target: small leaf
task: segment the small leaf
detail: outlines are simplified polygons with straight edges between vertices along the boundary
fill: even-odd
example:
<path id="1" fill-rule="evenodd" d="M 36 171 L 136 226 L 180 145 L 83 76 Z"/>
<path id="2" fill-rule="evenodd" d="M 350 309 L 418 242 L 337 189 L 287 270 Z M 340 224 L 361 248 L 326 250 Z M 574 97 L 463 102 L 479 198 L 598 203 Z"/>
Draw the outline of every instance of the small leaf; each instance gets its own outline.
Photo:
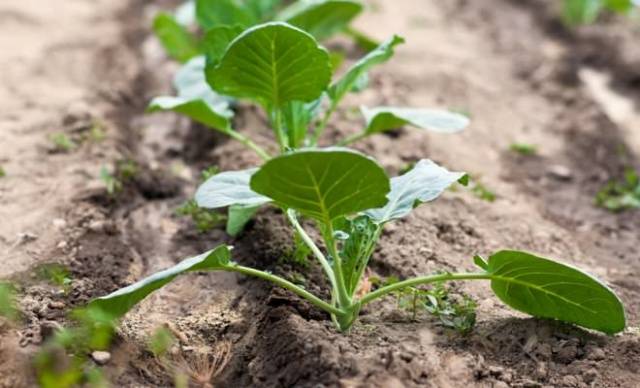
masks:
<path id="1" fill-rule="evenodd" d="M 233 171 L 229 171 L 217 174 L 205 181 L 198 189 L 195 195 L 195 199 L 199 207 L 209 208 L 213 209 L 235 205 L 250 206 L 259 206 L 270 202 L 270 199 L 255 192 L 250 188 L 249 183 L 252 176 L 258 170 L 254 168 L 252 169 Z"/>
<path id="2" fill-rule="evenodd" d="M 565 21 L 570 25 L 587 24 L 595 21 L 603 7 L 603 0 L 563 0 L 563 16 Z"/>
<path id="3" fill-rule="evenodd" d="M 439 196 L 452 184 L 462 178 L 466 174 L 458 172 L 450 172 L 429 160 L 421 160 L 408 172 L 403 175 L 391 179 L 391 191 L 388 196 L 389 200 L 387 204 L 381 208 L 368 210 L 363 213 L 368 216 L 377 223 L 385 223 L 392 220 L 404 217 L 410 213 L 416 205 L 422 203 L 434 200 Z"/>
<path id="4" fill-rule="evenodd" d="M 97 308 L 107 314 L 113 319 L 119 318 L 126 314 L 127 312 L 151 293 L 167 284 L 179 275 L 188 272 L 203 270 L 216 270 L 223 269 L 232 265 L 230 261 L 230 252 L 228 246 L 222 245 L 209 252 L 187 259 L 172 267 L 154 274 L 129 286 L 125 287 L 106 296 L 95 299 L 91 301 L 88 307 L 90 309 Z"/>
<path id="5" fill-rule="evenodd" d="M 404 39 L 398 36 L 394 36 L 369 53 L 352 66 L 343 76 L 339 81 L 331 86 L 329 90 L 329 95 L 334 104 L 337 104 L 347 93 L 351 91 L 358 80 L 372 67 L 385 62 L 393 56 L 394 52 L 394 47 L 399 44 L 404 43 Z"/>
<path id="6" fill-rule="evenodd" d="M 489 258 L 487 271 L 492 277 L 491 286 L 495 294 L 506 304 L 515 309 L 537 317 L 556 319 L 611 334 L 622 331 L 625 326 L 625 315 L 622 303 L 612 290 L 593 277 L 573 267 L 523 252 L 513 251 L 500 251 Z"/>
<path id="7" fill-rule="evenodd" d="M 231 205 L 228 210 L 228 218 L 226 227 L 226 231 L 230 236 L 235 237 L 241 233 L 244 229 L 246 225 L 256 213 L 261 206 L 241 205 Z"/>
<path id="8" fill-rule="evenodd" d="M 399 128 L 405 125 L 409 125 L 424 129 L 442 133 L 454 133 L 462 130 L 469 125 L 469 119 L 465 116 L 460 114 L 438 110 L 406 108 L 384 107 L 370 108 L 362 107 L 361 109 L 367 123 L 366 133 L 370 134 L 377 133 Z"/>
<path id="9" fill-rule="evenodd" d="M 196 39 L 180 24 L 171 15 L 164 13 L 160 13 L 155 18 L 153 24 L 153 30 L 167 52 L 171 57 L 183 63 L 198 55 L 199 51 Z"/>
<path id="10" fill-rule="evenodd" d="M 479 256 L 480 255 L 475 255 L 473 259 L 475 264 L 480 268 L 484 270 L 488 270 L 488 264 L 483 257 Z"/>
<path id="11" fill-rule="evenodd" d="M 319 40 L 323 40 L 345 29 L 358 14 L 363 10 L 363 6 L 359 1 L 347 0 L 304 0 L 295 2 L 290 6 L 281 12 L 278 18 L 302 29 L 310 33 Z"/>
<path id="12" fill-rule="evenodd" d="M 251 179 L 251 188 L 256 192 L 269 197 L 288 208 L 292 208 L 305 215 L 327 224 L 339 216 L 355 213 L 369 208 L 382 206 L 387 202 L 386 195 L 389 191 L 389 180 L 383 169 L 373 160 L 357 152 L 342 148 L 329 148 L 323 149 L 303 150 L 271 159 L 260 168 Z"/>
<path id="13" fill-rule="evenodd" d="M 224 26 L 230 26 L 239 25 L 243 27 L 247 27 L 260 22 L 253 13 L 251 9 L 245 7 L 235 0 L 196 0 L 196 17 L 199 24 L 203 30 L 208 30 L 215 27 Z"/>
<path id="14" fill-rule="evenodd" d="M 148 108 L 148 112 L 167 111 L 173 111 L 184 115 L 211 128 L 226 132 L 230 125 L 231 113 L 228 100 L 212 91 L 204 79 L 205 58 L 201 56 L 191 60 L 181 68 L 174 79 L 174 83 L 178 93 L 178 97 L 168 96 L 156 97 L 151 102 Z"/>
<path id="15" fill-rule="evenodd" d="M 328 52 L 319 46 L 315 39 L 307 33 L 288 24 L 275 22 L 261 25 L 248 29 L 230 44 L 219 65 L 209 73 L 209 80 L 214 90 L 228 96 L 250 98 L 269 108 L 279 108 L 291 101 L 311 102 L 319 98 L 330 82 L 331 70 Z"/>

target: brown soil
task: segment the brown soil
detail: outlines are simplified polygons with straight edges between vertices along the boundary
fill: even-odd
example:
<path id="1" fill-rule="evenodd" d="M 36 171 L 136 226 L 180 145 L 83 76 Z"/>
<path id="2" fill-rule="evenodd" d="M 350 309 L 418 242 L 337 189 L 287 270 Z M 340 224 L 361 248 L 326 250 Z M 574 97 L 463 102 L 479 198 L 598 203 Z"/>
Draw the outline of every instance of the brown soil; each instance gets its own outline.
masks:
<path id="1" fill-rule="evenodd" d="M 358 22 L 359 27 L 381 40 L 396 32 L 408 39 L 391 63 L 373 72 L 371 89 L 348 101 L 354 105 L 386 104 L 464 109 L 472 113 L 473 126 L 461 135 L 441 136 L 406 130 L 361 142 L 356 147 L 377 157 L 392 174 L 416 159 L 428 157 L 452 169 L 468 171 L 498 195 L 494 203 L 485 202 L 465 190 L 451 192 L 386 230 L 371 266 L 377 275 L 402 277 L 442 270 L 472 270 L 471 257 L 504 248 L 526 249 L 575 264 L 608 281 L 625 302 L 630 329 L 614 338 L 516 314 L 493 298 L 485 284 L 458 284 L 458 289 L 474 296 L 479 302 L 477 327 L 466 337 L 444 329 L 428 315 L 413 323 L 409 313 L 396 310 L 394 300 L 382 301 L 363 311 L 361 320 L 348 335 L 337 334 L 326 316 L 292 295 L 256 280 L 224 273 L 188 274 L 146 300 L 125 318 L 106 370 L 114 386 L 172 386 L 172 376 L 144 350 L 148 334 L 167 323 L 180 335 L 185 358 L 221 352 L 220 344 L 231 343 L 228 363 L 215 380 L 216 386 L 475 387 L 637 387 L 640 383 L 640 286 L 639 211 L 613 214 L 593 206 L 594 194 L 606 181 L 621 174 L 625 165 L 640 168 L 640 112 L 640 51 L 636 50 L 640 29 L 620 19 L 569 31 L 558 22 L 554 0 L 433 1 L 409 0 L 378 2 Z M 4 87 L 0 92 L 0 163 L 8 173 L 0 182 L 0 276 L 20 284 L 23 325 L 0 327 L 0 386 L 17 387 L 35 384 L 28 362 L 56 322 L 65 323 L 65 311 L 187 257 L 223 243 L 233 244 L 235 260 L 285 274 L 304 273 L 307 288 L 321 294 L 327 292 L 318 269 L 279 263 L 292 241 L 281 214 L 271 209 L 262 210 L 243 235 L 233 240 L 221 230 L 199 235 L 189 220 L 175 216 L 175 208 L 192 196 L 203 168 L 239 169 L 255 165 L 259 160 L 239 145 L 168 114 L 149 116 L 142 114 L 149 97 L 170 91 L 170 77 L 177 66 L 166 59 L 147 28 L 157 7 L 146 1 L 63 1 L 52 8 L 27 0 L 0 5 L 0 76 Z M 113 166 L 122 160 L 134 161 L 138 173 L 115 199 L 107 195 L 98 177 L 101 166 Z M 41 264 L 62 263 L 70 269 L 72 282 L 67 294 L 31 275 Z M 266 144 L 269 138 L 263 119 L 252 107 L 240 107 L 236 125 Z M 48 135 L 62 131 L 81 144 L 69 153 L 51 153 Z M 345 112 L 327 134 L 327 139 L 358 130 L 360 122 Z M 513 141 L 538 145 L 538 156 L 520 156 L 508 150 Z M 97 122 L 106 134 L 104 141 L 84 140 Z M 351 45 L 340 40 L 336 43 L 358 54 Z"/>

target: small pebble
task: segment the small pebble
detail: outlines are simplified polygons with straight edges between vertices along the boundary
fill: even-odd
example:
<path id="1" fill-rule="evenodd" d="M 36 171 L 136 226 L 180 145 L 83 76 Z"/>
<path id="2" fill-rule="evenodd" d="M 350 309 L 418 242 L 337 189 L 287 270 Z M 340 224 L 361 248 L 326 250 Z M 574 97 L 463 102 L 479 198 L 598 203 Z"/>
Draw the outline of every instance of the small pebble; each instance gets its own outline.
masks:
<path id="1" fill-rule="evenodd" d="M 108 352 L 104 351 L 95 351 L 91 353 L 91 358 L 99 365 L 103 365 L 107 364 L 110 360 L 112 355 Z"/>
<path id="2" fill-rule="evenodd" d="M 573 177 L 572 171 L 567 167 L 562 165 L 553 165 L 548 167 L 547 172 L 550 176 L 559 180 L 567 181 L 572 179 Z"/>

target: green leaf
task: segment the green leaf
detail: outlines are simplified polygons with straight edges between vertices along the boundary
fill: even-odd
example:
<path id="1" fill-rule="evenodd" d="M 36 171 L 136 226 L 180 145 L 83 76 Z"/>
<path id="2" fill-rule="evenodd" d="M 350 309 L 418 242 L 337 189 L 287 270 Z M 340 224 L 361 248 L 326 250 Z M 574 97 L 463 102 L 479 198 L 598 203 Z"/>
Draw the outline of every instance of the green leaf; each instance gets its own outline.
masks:
<path id="1" fill-rule="evenodd" d="M 361 110 L 366 120 L 367 125 L 365 132 L 369 134 L 377 133 L 399 128 L 405 125 L 410 125 L 422 129 L 443 133 L 454 133 L 462 130 L 469 125 L 469 120 L 466 116 L 456 113 L 438 110 L 406 108 L 386 107 L 378 107 L 370 109 L 362 106 Z"/>
<path id="2" fill-rule="evenodd" d="M 337 217 L 384 205 L 387 201 L 386 194 L 390 191 L 389 179 L 383 169 L 373 160 L 357 152 L 342 148 L 303 150 L 271 159 L 260 168 L 251 178 L 251 188 L 256 192 L 269 197 L 288 208 L 292 208 L 307 216 L 328 224 Z"/>
<path id="3" fill-rule="evenodd" d="M 319 40 L 323 40 L 345 29 L 357 15 L 359 15 L 363 9 L 362 5 L 359 1 L 347 0 L 303 0 L 295 2 L 280 13 L 277 20 L 283 20 L 308 32 L 314 36 Z"/>
<path id="4" fill-rule="evenodd" d="M 480 268 L 484 270 L 488 270 L 488 264 L 484 259 L 484 258 L 478 255 L 475 255 L 473 259 L 475 264 Z"/>
<path id="5" fill-rule="evenodd" d="M 245 27 L 253 25 L 259 22 L 251 9 L 241 5 L 239 1 L 235 0 L 196 0 L 196 17 L 198 22 L 202 29 L 208 30 L 214 27 L 223 26 L 232 26 L 239 25 Z"/>
<path id="6" fill-rule="evenodd" d="M 244 229 L 246 225 L 260 208 L 260 205 L 256 206 L 246 205 L 231 205 L 228 210 L 228 216 L 226 228 L 226 231 L 230 236 L 235 237 L 241 233 Z"/>
<path id="7" fill-rule="evenodd" d="M 116 291 L 106 296 L 95 299 L 89 303 L 89 309 L 97 308 L 109 315 L 113 319 L 119 318 L 126 314 L 127 312 L 151 293 L 169 283 L 179 275 L 188 272 L 203 270 L 218 270 L 226 268 L 233 265 L 230 261 L 230 252 L 228 246 L 222 245 L 209 252 L 187 259 L 172 267 L 154 274 L 129 286 Z"/>
<path id="8" fill-rule="evenodd" d="M 633 9 L 634 5 L 634 0 L 605 0 L 605 7 L 610 10 L 616 12 L 620 13 L 625 14 L 629 12 Z"/>
<path id="9" fill-rule="evenodd" d="M 156 97 L 151 102 L 148 108 L 148 112 L 167 111 L 173 111 L 184 115 L 207 126 L 226 133 L 231 124 L 230 120 L 233 114 L 229 108 L 228 100 L 212 91 L 204 79 L 205 58 L 201 56 L 192 59 L 179 70 L 174 81 L 174 85 L 178 92 L 178 97 L 168 96 Z"/>
<path id="10" fill-rule="evenodd" d="M 515 309 L 537 317 L 556 319 L 611 334 L 622 331 L 625 327 L 625 317 L 623 305 L 611 289 L 593 277 L 573 267 L 523 252 L 513 251 L 500 251 L 489 258 L 487 271 L 492 277 L 491 286 L 495 294 L 506 304 Z"/>
<path id="11" fill-rule="evenodd" d="M 383 43 L 374 50 L 369 53 L 352 66 L 343 76 L 339 81 L 330 87 L 329 91 L 329 95 L 334 104 L 337 104 L 347 93 L 351 91 L 359 79 L 372 67 L 385 62 L 393 56 L 394 52 L 394 47 L 399 44 L 404 43 L 404 39 L 398 36 L 393 36 L 392 38 Z"/>
<path id="12" fill-rule="evenodd" d="M 331 69 L 328 52 L 320 46 L 312 36 L 297 28 L 284 23 L 275 22 L 261 25 L 248 29 L 231 43 L 218 66 L 210 74 L 209 80 L 213 88 L 220 93 L 228 96 L 250 98 L 260 103 L 267 108 L 279 108 L 291 101 L 311 102 L 320 97 L 330 81 Z"/>
<path id="13" fill-rule="evenodd" d="M 245 8 L 249 9 L 258 20 L 263 21 L 273 20 L 276 10 L 282 2 L 282 0 L 245 0 Z"/>
<path id="14" fill-rule="evenodd" d="M 153 24 L 153 30 L 167 52 L 169 56 L 183 63 L 200 54 L 198 44 L 194 37 L 180 24 L 171 15 L 164 13 L 160 13 L 155 18 Z"/>
<path id="15" fill-rule="evenodd" d="M 235 205 L 250 206 L 259 206 L 270 202 L 270 199 L 251 190 L 249 183 L 252 176 L 258 170 L 255 168 L 251 169 L 234 171 L 229 171 L 217 174 L 205 181 L 198 189 L 195 195 L 195 199 L 199 207 L 209 208 L 213 209 Z"/>
<path id="16" fill-rule="evenodd" d="M 563 0 L 563 15 L 564 19 L 568 24 L 573 25 L 593 23 L 602 9 L 603 4 L 603 0 Z"/>
<path id="17" fill-rule="evenodd" d="M 239 26 L 218 26 L 207 31 L 204 36 L 202 42 L 202 48 L 206 57 L 207 67 L 207 72 L 211 71 L 214 67 L 218 65 L 229 45 L 236 37 L 242 33 L 243 28 Z"/>
<path id="18" fill-rule="evenodd" d="M 347 237 L 342 244 L 340 251 L 340 255 L 342 259 L 342 271 L 349 296 L 354 294 L 360 280 L 358 277 L 364 270 L 367 264 L 372 251 L 371 248 L 375 241 L 373 241 L 377 236 L 378 226 L 369 217 L 363 216 L 359 216 L 351 220 L 343 217 L 338 219 L 334 228 L 339 231 L 345 232 Z"/>
<path id="19" fill-rule="evenodd" d="M 387 204 L 381 208 L 368 210 L 363 213 L 368 216 L 375 222 L 380 224 L 406 216 L 419 204 L 434 200 L 439 196 L 451 185 L 456 182 L 466 174 L 458 172 L 450 172 L 429 160 L 421 160 L 409 171 L 403 175 L 391 179 L 391 191 L 388 196 L 389 200 Z"/>

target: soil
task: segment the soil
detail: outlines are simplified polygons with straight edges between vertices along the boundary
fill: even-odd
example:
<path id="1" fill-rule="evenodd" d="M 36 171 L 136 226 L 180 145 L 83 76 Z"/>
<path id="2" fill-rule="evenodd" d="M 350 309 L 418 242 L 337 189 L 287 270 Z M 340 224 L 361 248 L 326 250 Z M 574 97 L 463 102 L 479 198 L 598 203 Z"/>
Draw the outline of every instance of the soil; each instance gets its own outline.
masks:
<path id="1" fill-rule="evenodd" d="M 477 325 L 469 336 L 450 331 L 425 314 L 415 321 L 390 298 L 367 308 L 349 335 L 337 334 L 328 318 L 294 296 L 259 281 L 224 273 L 190 274 L 152 295 L 124 318 L 105 370 L 113 386 L 172 386 L 171 368 L 159 364 L 145 348 L 149 334 L 165 324 L 180 338 L 179 355 L 198 373 L 197 360 L 225 359 L 226 363 L 214 379 L 214 386 L 473 387 L 635 387 L 640 386 L 640 253 L 640 214 L 637 210 L 614 214 L 594 206 L 594 195 L 610 179 L 620 177 L 626 167 L 640 168 L 640 72 L 639 27 L 626 20 L 608 17 L 596 25 L 567 30 L 559 21 L 556 0 L 433 1 L 403 0 L 388 2 L 376 1 L 356 25 L 379 40 L 396 33 L 408 38 L 392 62 L 372 72 L 371 88 L 347 101 L 354 106 L 385 104 L 450 108 L 470 112 L 473 124 L 461 135 L 437 135 L 406 129 L 360 142 L 355 147 L 376 157 L 392 175 L 419 158 L 430 158 L 451 169 L 466 171 L 497 195 L 494 202 L 483 201 L 464 188 L 449 193 L 387 229 L 371 263 L 374 275 L 403 277 L 443 270 L 471 270 L 473 254 L 485 255 L 502 248 L 525 249 L 577 265 L 607 281 L 624 300 L 629 327 L 623 334 L 609 337 L 554 322 L 533 319 L 513 312 L 493 298 L 486 284 L 457 284 L 456 290 L 472 295 L 478 300 Z M 144 107 L 152 96 L 171 92 L 170 79 L 177 66 L 167 59 L 148 29 L 155 11 L 172 2 L 67 0 L 50 6 L 31 0 L 0 3 L 0 104 L 0 163 L 8 175 L 0 180 L 0 277 L 20 285 L 21 325 L 0 324 L 0 387 L 34 386 L 30 360 L 54 327 L 64 323 L 69 310 L 178 261 L 222 243 L 234 245 L 234 260 L 290 276 L 303 274 L 307 289 L 327 295 L 317 267 L 305 268 L 281 260 L 293 244 L 281 213 L 264 208 L 241 236 L 233 240 L 220 228 L 201 235 L 189 220 L 175 215 L 175 209 L 193 195 L 202 169 L 215 164 L 223 170 L 251 167 L 260 161 L 241 146 L 170 114 L 144 115 Z M 270 142 L 264 119 L 252 106 L 239 106 L 235 125 L 267 146 Z M 125 163 L 136 167 L 119 195 L 110 197 L 99 178 L 102 167 L 122 170 Z M 59 263 L 69 269 L 70 284 L 65 292 L 35 275 L 44 264 Z M 344 110 L 330 128 L 324 142 L 357 131 L 362 122 Z M 78 144 L 68 153 L 53 149 L 50 135 L 63 132 Z M 513 142 L 537 145 L 537 155 L 518 155 L 508 149 Z M 361 53 L 348 41 L 337 39 L 328 45 L 347 49 L 352 60 Z"/>

